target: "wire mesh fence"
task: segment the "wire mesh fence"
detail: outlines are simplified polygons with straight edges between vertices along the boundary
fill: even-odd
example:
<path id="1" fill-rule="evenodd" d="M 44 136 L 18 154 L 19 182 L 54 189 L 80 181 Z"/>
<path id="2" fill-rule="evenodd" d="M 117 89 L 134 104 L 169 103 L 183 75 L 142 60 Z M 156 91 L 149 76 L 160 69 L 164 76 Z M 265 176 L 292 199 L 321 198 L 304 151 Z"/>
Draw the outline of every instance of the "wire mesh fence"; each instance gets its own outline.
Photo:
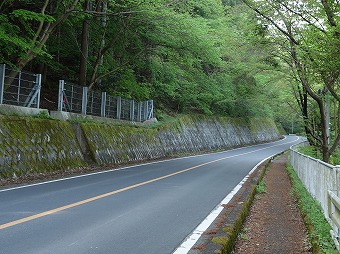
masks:
<path id="1" fill-rule="evenodd" d="M 69 83 L 67 83 L 63 80 L 59 80 L 59 87 L 58 111 L 62 111 L 78 113 L 89 115 L 118 119 L 119 120 L 125 120 L 142 122 L 149 119 L 153 118 L 153 100 L 150 100 L 142 102 L 136 102 L 133 100 L 124 99 L 120 97 L 109 95 L 105 92 L 95 91 L 88 91 L 88 87 L 82 87 Z"/>
<path id="2" fill-rule="evenodd" d="M 124 99 L 120 97 L 109 95 L 105 92 L 95 91 L 89 91 L 87 87 L 83 87 L 61 80 L 59 81 L 58 104 L 58 111 L 63 111 L 87 115 L 91 115 L 117 119 L 142 122 L 149 119 L 153 118 L 153 100 L 138 102 L 132 100 Z M 36 74 L 20 71 L 20 72 L 9 68 L 4 64 L 0 64 L 0 104 L 7 104 L 24 107 L 39 108 L 40 104 L 41 78 L 41 74 Z"/>
<path id="3" fill-rule="evenodd" d="M 61 111 L 65 111 L 75 113 L 82 113 L 83 89 L 82 87 L 74 85 L 70 83 L 67 83 L 61 80 L 59 83 L 59 91 L 58 110 Z"/>
<path id="4" fill-rule="evenodd" d="M 0 64 L 0 104 L 6 104 L 18 106 L 35 108 L 39 108 L 40 104 L 41 75 L 42 74 L 35 74 L 27 72 L 19 71 L 12 69 L 8 68 L 5 64 Z"/>
<path id="5" fill-rule="evenodd" d="M 86 114 L 91 115 L 98 116 L 102 116 L 101 108 L 102 104 L 102 93 L 99 91 L 89 91 L 87 94 L 87 101 Z"/>
<path id="6" fill-rule="evenodd" d="M 121 112 L 120 119 L 123 120 L 131 120 L 130 113 L 130 100 L 122 99 L 121 100 Z"/>
<path id="7" fill-rule="evenodd" d="M 109 94 L 106 98 L 106 105 L 105 109 L 106 117 L 111 118 L 117 118 L 117 97 L 110 95 Z"/>

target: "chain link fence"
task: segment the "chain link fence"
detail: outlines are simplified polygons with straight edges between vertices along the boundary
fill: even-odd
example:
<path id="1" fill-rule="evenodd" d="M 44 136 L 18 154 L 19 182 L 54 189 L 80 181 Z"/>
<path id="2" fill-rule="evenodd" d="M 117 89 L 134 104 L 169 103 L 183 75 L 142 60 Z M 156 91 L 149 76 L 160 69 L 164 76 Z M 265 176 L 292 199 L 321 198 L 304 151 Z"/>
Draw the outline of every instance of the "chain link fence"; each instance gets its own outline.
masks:
<path id="1" fill-rule="evenodd" d="M 20 71 L 20 72 L 9 68 L 4 64 L 0 64 L 0 104 L 6 104 L 25 107 L 34 108 L 39 108 L 40 104 L 41 77 L 41 74 L 35 74 L 27 72 Z"/>

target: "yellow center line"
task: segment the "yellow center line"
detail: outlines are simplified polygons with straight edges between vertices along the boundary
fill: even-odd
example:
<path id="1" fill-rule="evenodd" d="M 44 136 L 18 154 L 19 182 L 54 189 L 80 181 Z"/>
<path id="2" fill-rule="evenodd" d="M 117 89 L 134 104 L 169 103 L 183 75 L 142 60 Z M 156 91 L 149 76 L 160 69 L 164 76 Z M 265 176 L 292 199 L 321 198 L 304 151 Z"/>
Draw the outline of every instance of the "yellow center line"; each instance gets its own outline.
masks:
<path id="1" fill-rule="evenodd" d="M 170 174 L 143 182 L 123 188 L 110 192 L 106 193 L 90 198 L 77 202 L 50 210 L 30 216 L 20 219 L 3 224 L 0 225 L 0 230 L 14 226 L 20 224 L 36 219 L 49 215 L 54 214 L 61 211 L 75 207 L 94 201 L 110 196 L 129 190 L 138 187 L 158 181 L 167 178 L 186 172 L 194 169 L 200 167 L 219 161 L 228 158 L 226 157 L 212 161 L 208 162 L 189 168 Z"/>
<path id="2" fill-rule="evenodd" d="M 20 224 L 36 219 L 49 215 L 54 214 L 61 211 L 75 207 L 94 201 L 110 196 L 132 189 L 145 185 L 164 179 L 186 172 L 203 166 L 223 160 L 230 158 L 244 155 L 267 149 L 273 147 L 282 145 L 293 142 L 289 142 L 258 149 L 243 153 L 225 157 L 194 166 L 183 170 L 160 177 L 156 178 L 123 188 L 110 192 L 106 193 L 90 198 L 63 206 L 50 210 L 30 216 L 3 224 L 0 225 L 0 230 L 14 226 Z"/>

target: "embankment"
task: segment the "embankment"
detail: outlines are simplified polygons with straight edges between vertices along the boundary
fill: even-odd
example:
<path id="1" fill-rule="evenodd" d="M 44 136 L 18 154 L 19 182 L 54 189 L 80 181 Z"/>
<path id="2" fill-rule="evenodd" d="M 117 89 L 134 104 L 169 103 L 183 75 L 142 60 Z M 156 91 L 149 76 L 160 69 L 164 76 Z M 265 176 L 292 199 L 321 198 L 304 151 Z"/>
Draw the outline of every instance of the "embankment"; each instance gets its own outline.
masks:
<path id="1" fill-rule="evenodd" d="M 156 127 L 120 126 L 111 124 L 91 123 L 73 123 L 55 120 L 16 117 L 14 116 L 0 116 L 0 177 L 5 178 L 22 175 L 42 173 L 59 170 L 65 170 L 86 165 L 91 162 L 99 165 L 124 163 L 134 161 L 140 161 L 175 156 L 185 153 L 190 153 L 220 149 L 225 149 L 275 140 L 280 138 L 279 132 L 274 122 L 270 119 L 238 119 L 222 117 L 192 116 L 182 117 L 169 124 Z"/>

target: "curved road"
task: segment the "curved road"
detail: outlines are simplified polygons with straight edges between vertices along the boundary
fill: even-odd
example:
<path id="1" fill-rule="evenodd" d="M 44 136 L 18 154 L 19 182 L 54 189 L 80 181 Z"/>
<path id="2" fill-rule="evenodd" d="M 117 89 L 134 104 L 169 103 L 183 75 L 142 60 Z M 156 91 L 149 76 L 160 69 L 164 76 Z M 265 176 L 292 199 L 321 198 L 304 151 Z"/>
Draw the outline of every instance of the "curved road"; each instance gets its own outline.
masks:
<path id="1" fill-rule="evenodd" d="M 206 217 L 242 180 L 256 164 L 263 160 L 289 148 L 292 144 L 300 142 L 298 136 L 287 136 L 285 139 L 275 142 L 215 153 L 156 162 L 49 182 L 0 190 L 0 253 L 35 253 L 71 254 L 86 253 L 150 254 L 173 253 L 181 244 Z"/>

